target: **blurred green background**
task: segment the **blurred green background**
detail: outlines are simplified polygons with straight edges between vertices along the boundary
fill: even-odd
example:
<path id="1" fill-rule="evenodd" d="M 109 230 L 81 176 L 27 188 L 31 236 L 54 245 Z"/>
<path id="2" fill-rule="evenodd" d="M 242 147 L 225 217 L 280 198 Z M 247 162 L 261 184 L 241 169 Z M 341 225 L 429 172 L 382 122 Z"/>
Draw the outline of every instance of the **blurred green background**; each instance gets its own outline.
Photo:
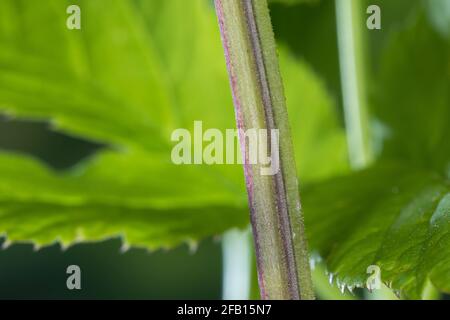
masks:
<path id="1" fill-rule="evenodd" d="M 6 250 L 0 250 L 0 299 L 48 299 L 53 298 L 72 299 L 180 299 L 184 298 L 201 299 L 219 299 L 221 295 L 221 249 L 219 241 L 212 239 L 202 242 L 195 254 L 186 246 L 182 246 L 175 250 L 150 253 L 143 249 L 131 249 L 125 253 L 121 252 L 121 239 L 113 239 L 101 243 L 76 245 L 64 251 L 56 244 L 42 249 L 36 252 L 30 244 L 14 244 Z M 10 121 L 0 117 L 0 149 L 28 152 L 42 159 L 56 169 L 65 169 L 97 151 L 101 146 L 79 140 L 51 131 L 45 123 L 18 121 Z M 66 268 L 72 264 L 80 265 L 82 275 L 82 290 L 68 290 L 66 286 Z"/>

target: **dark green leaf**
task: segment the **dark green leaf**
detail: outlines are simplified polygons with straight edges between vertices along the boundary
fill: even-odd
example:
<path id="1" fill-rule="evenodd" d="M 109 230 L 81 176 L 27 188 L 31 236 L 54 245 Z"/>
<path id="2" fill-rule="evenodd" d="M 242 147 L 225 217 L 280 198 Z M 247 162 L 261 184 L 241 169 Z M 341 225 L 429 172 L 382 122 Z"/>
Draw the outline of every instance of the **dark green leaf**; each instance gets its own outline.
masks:
<path id="1" fill-rule="evenodd" d="M 385 127 L 383 133 L 385 138 L 384 157 L 395 157 L 424 168 L 432 168 L 443 173 L 447 170 L 450 158 L 450 127 L 448 123 L 450 116 L 450 43 L 432 28 L 424 17 L 420 16 L 409 28 L 393 36 L 388 47 L 383 56 L 376 87 L 374 105 L 375 116 L 380 120 Z"/>
<path id="2" fill-rule="evenodd" d="M 401 165 L 387 164 L 374 167 L 370 169 L 315 185 L 304 191 L 303 200 L 306 217 L 306 229 L 309 235 L 311 249 L 318 252 L 325 261 L 337 284 L 348 288 L 365 287 L 368 276 L 367 269 L 371 264 L 381 267 L 381 279 L 398 292 L 409 298 L 419 298 L 426 281 L 429 278 L 437 289 L 450 293 L 450 183 L 438 175 L 405 167 Z"/>
<path id="3" fill-rule="evenodd" d="M 280 3 L 288 5 L 302 4 L 304 3 L 308 4 L 315 3 L 319 2 L 321 0 L 269 0 L 269 2 L 276 3 Z"/>

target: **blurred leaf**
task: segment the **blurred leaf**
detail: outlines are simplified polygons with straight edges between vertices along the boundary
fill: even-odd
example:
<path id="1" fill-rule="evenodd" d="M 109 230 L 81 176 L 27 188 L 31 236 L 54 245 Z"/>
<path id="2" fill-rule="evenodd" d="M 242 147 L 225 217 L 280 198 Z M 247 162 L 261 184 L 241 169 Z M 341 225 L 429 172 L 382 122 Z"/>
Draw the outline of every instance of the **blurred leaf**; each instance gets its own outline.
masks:
<path id="1" fill-rule="evenodd" d="M 385 142 L 382 156 L 390 158 L 395 157 L 414 164 L 423 168 L 430 168 L 445 173 L 450 162 L 450 128 L 448 124 L 450 117 L 450 42 L 437 33 L 429 24 L 424 17 L 420 16 L 409 28 L 393 36 L 383 55 L 380 70 L 376 82 L 378 86 L 375 91 L 373 105 L 376 118 L 383 124 Z"/>
<path id="2" fill-rule="evenodd" d="M 232 227 L 242 227 L 248 223 L 247 203 L 241 166 L 174 165 L 170 159 L 171 148 L 170 135 L 178 126 L 192 130 L 194 120 L 202 120 L 204 129 L 215 128 L 222 130 L 235 127 L 231 96 L 216 19 L 210 1 L 156 0 L 113 0 L 105 7 L 105 0 L 79 1 L 82 14 L 82 31 L 68 31 L 65 26 L 67 1 L 47 0 L 36 3 L 30 0 L 5 0 L 0 3 L 0 110 L 19 117 L 50 120 L 56 129 L 89 140 L 107 143 L 111 148 L 69 172 L 55 172 L 24 156 L 4 154 L 0 156 L 0 232 L 6 232 L 11 240 L 32 241 L 40 245 L 47 244 L 59 239 L 66 245 L 79 240 L 93 241 L 121 234 L 127 243 L 152 248 L 172 246 L 184 241 L 194 242 L 204 237 L 219 234 Z M 327 177 L 336 170 L 345 170 L 346 157 L 343 133 L 335 118 L 333 104 L 323 85 L 305 64 L 281 52 L 283 71 L 299 161 L 299 170 L 304 180 Z M 335 159 L 336 163 L 329 166 L 329 158 Z"/>
<path id="3" fill-rule="evenodd" d="M 334 1 L 321 1 L 313 6 L 304 5 L 288 6 L 277 3 L 272 4 L 270 10 L 276 36 L 279 41 L 285 43 L 291 51 L 311 65 L 314 71 L 318 73 L 323 80 L 327 89 L 339 105 L 342 100 L 341 95 L 341 89 L 339 69 L 339 61 L 335 13 L 335 5 Z"/>
<path id="4" fill-rule="evenodd" d="M 46 245 L 59 240 L 64 246 L 81 241 L 95 241 L 119 235 L 123 237 L 125 244 L 153 249 L 160 247 L 170 247 L 184 241 L 193 244 L 199 239 L 235 226 L 243 227 L 247 225 L 245 198 L 231 190 L 214 175 L 207 175 L 209 168 L 203 168 L 203 175 L 199 174 L 198 167 L 191 166 L 184 169 L 174 166 L 166 160 L 137 155 L 105 154 L 95 160 L 87 169 L 81 168 L 73 172 L 58 175 L 35 161 L 11 155 L 0 155 L 0 221 L 1 229 L 8 237 L 9 241 L 31 241 L 36 245 Z"/>
<path id="5" fill-rule="evenodd" d="M 450 35 L 450 2 L 446 0 L 426 0 L 426 3 L 429 17 L 434 27 L 443 35 L 449 37 Z"/>
<path id="6" fill-rule="evenodd" d="M 450 293 L 450 185 L 449 181 L 435 174 L 406 167 L 402 164 L 381 164 L 369 169 L 312 186 L 303 193 L 303 204 L 305 209 L 306 229 L 309 236 L 311 249 L 318 252 L 324 260 L 338 285 L 352 288 L 365 287 L 368 277 L 367 266 L 376 265 L 381 267 L 381 279 L 396 291 L 409 298 L 420 298 L 425 282 L 429 278 L 437 289 Z"/>

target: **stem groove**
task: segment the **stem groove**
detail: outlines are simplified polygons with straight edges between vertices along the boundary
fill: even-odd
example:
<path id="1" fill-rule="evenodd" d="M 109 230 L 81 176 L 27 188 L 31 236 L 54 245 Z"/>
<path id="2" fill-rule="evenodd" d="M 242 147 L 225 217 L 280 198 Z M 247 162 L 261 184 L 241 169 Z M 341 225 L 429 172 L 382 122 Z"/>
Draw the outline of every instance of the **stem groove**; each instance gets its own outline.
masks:
<path id="1" fill-rule="evenodd" d="M 283 87 L 279 70 L 275 42 L 266 0 L 215 0 L 216 10 L 219 22 L 236 113 L 236 119 L 244 162 L 244 167 L 257 260 L 260 290 L 262 299 L 314 299 L 306 240 L 304 233 L 303 219 L 298 191 L 298 184 Z M 279 130 L 280 140 L 279 144 L 280 170 L 272 176 L 260 175 L 261 164 L 250 164 L 243 132 L 249 129 Z M 267 143 L 267 151 L 272 147 L 270 139 Z"/>

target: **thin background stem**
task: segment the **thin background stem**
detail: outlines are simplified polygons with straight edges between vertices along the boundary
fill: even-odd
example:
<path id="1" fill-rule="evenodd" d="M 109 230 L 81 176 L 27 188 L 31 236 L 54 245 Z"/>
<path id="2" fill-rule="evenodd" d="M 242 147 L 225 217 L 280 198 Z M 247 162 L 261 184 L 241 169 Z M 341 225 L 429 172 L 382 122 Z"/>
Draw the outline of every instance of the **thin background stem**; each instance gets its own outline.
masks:
<path id="1" fill-rule="evenodd" d="M 366 25 L 362 17 L 362 8 L 360 0 L 336 0 L 336 14 L 339 54 L 341 81 L 345 121 L 346 127 L 349 158 L 352 168 L 357 169 L 365 167 L 372 161 L 372 153 L 370 143 L 370 139 L 365 81 L 364 54 L 362 36 L 362 30 Z"/>
<path id="2" fill-rule="evenodd" d="M 251 292 L 252 270 L 252 264 L 253 262 L 251 250 L 254 248 L 251 244 L 251 233 L 250 229 L 242 230 L 233 229 L 225 233 L 222 240 L 222 249 L 223 281 L 222 298 L 225 300 L 248 300 Z"/>

